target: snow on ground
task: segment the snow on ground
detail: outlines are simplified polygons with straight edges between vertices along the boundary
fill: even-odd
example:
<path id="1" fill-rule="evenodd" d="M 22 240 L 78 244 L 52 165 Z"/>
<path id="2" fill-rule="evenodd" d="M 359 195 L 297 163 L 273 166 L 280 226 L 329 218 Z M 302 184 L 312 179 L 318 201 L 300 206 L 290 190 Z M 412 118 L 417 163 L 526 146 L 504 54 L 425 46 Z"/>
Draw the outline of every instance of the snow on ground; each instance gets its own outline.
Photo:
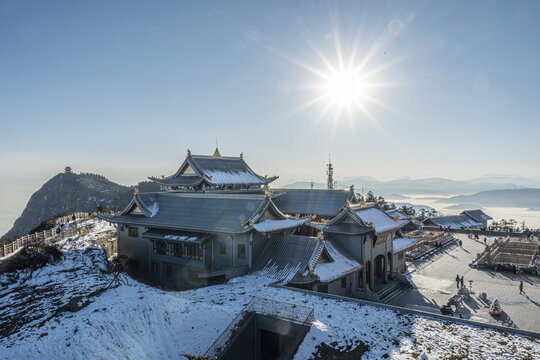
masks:
<path id="1" fill-rule="evenodd" d="M 362 358 L 371 359 L 389 358 L 402 359 L 427 358 L 434 359 L 463 356 L 473 359 L 533 359 L 540 351 L 540 341 L 518 336 L 417 316 L 399 314 L 390 310 L 334 300 L 269 286 L 272 280 L 253 276 L 247 276 L 231 280 L 226 284 L 181 292 L 172 292 L 150 287 L 129 278 L 127 283 L 106 290 L 113 277 L 107 270 L 104 253 L 90 245 L 90 240 L 97 240 L 109 232 L 105 224 L 94 220 L 92 232 L 82 237 L 62 241 L 64 259 L 31 274 L 18 274 L 16 281 L 0 289 L 0 359 L 89 359 L 182 359 L 182 354 L 203 354 L 254 295 L 315 308 L 316 321 L 299 348 L 294 359 L 309 359 L 318 344 L 337 342 L 337 346 L 350 344 L 354 340 L 361 340 L 371 348 Z M 78 306 L 70 310 L 68 306 L 74 297 Z M 8 282 L 7 275 L 0 275 L 0 283 Z"/>

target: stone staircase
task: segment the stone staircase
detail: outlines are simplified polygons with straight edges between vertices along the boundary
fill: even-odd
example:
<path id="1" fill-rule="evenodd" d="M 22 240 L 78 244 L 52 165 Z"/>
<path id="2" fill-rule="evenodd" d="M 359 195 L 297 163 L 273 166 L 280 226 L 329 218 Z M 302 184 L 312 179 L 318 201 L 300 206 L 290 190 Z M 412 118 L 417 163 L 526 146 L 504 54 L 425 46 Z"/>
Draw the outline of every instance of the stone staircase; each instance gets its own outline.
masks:
<path id="1" fill-rule="evenodd" d="M 384 288 L 376 292 L 377 297 L 379 298 L 382 303 L 389 303 L 396 298 L 402 294 L 408 291 L 411 287 L 411 285 L 398 280 L 391 280 Z"/>

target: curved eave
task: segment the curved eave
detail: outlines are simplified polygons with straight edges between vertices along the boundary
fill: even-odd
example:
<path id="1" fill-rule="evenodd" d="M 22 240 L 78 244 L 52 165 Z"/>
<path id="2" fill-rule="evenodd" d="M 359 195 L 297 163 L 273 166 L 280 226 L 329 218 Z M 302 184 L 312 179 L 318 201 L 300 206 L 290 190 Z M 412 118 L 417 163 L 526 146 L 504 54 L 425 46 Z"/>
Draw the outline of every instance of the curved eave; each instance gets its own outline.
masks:
<path id="1" fill-rule="evenodd" d="M 275 176 L 277 177 L 267 178 L 269 179 L 260 178 L 260 181 L 254 182 L 241 182 L 235 183 L 219 182 L 215 182 L 210 179 L 207 177 L 204 178 L 206 183 L 209 185 L 217 186 L 221 186 L 242 185 L 246 186 L 257 185 L 266 185 L 276 180 L 279 177 Z"/>
<path id="2" fill-rule="evenodd" d="M 181 227 L 173 225 L 157 224 L 154 223 L 140 222 L 129 220 L 118 219 L 117 217 L 111 217 L 104 215 L 97 216 L 102 219 L 111 223 L 118 224 L 124 224 L 141 226 L 155 228 L 160 229 L 164 229 L 186 231 L 207 233 L 218 234 L 226 233 L 239 234 L 246 233 L 252 230 L 248 225 L 244 227 L 236 230 L 226 229 L 209 229 L 193 227 Z"/>
<path id="3" fill-rule="evenodd" d="M 177 182 L 179 183 L 169 182 L 165 181 L 169 179 L 175 178 L 174 174 L 173 176 L 167 177 L 163 179 L 161 179 L 153 177 L 149 177 L 148 179 L 154 182 L 164 186 L 196 186 L 202 183 L 204 179 L 203 178 L 199 178 L 199 179 L 191 183 L 187 183 L 183 182 L 184 183 Z"/>

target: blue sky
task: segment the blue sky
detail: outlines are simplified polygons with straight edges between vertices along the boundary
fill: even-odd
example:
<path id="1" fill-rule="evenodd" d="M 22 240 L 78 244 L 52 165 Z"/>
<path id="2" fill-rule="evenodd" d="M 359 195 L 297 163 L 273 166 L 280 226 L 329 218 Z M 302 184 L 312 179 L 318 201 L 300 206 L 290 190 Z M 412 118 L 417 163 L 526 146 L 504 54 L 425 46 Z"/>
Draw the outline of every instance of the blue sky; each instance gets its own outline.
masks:
<path id="1" fill-rule="evenodd" d="M 540 81 L 540 3 L 533 1 L 406 1 L 402 2 L 246 1 L 225 2 L 191 1 L 5 1 L 0 1 L 0 109 L 1 131 L 0 154 L 2 198 L 10 198 L 22 208 L 31 192 L 69 163 L 76 171 L 100 173 L 120 183 L 133 184 L 149 176 L 174 173 L 189 147 L 193 153 L 212 154 L 217 137 L 220 149 L 225 156 L 243 154 L 258 173 L 280 175 L 282 183 L 294 180 L 323 180 L 327 156 L 331 152 L 338 178 L 366 174 L 383 180 L 400 176 L 470 178 L 490 172 L 540 177 L 539 107 Z M 357 109 L 336 119 L 336 109 L 323 102 L 298 111 L 298 107 L 321 94 L 307 86 L 322 80 L 298 63 L 328 72 L 316 49 L 336 68 L 338 61 L 335 42 L 338 38 L 345 60 L 358 39 L 355 64 L 372 54 L 362 71 L 380 70 L 369 80 L 390 86 L 368 90 L 370 97 L 379 103 L 364 102 L 369 116 Z"/>

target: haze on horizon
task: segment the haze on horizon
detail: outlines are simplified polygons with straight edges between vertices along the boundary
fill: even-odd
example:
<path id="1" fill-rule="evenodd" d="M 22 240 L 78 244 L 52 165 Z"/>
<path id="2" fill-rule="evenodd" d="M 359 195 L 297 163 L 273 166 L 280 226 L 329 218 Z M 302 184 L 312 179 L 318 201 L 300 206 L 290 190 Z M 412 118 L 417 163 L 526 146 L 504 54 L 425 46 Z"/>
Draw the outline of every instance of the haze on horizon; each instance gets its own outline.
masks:
<path id="1" fill-rule="evenodd" d="M 19 214 L 31 194 L 68 164 L 77 172 L 96 172 L 122 184 L 133 184 L 152 176 L 173 174 L 184 158 L 188 147 L 195 154 L 212 154 L 217 137 L 222 155 L 242 154 L 257 173 L 279 175 L 278 187 L 294 181 L 323 181 L 329 153 L 336 168 L 336 177 L 369 176 L 380 179 L 440 177 L 469 180 L 489 173 L 540 178 L 539 114 L 540 64 L 540 3 L 521 1 L 391 2 L 333 2 L 304 0 L 274 4 L 248 1 L 231 3 L 163 1 L 158 5 L 145 2 L 4 1 L 0 3 L 0 112 L 2 140 L 0 144 L 0 193 L 5 213 Z M 361 89 L 346 81 L 359 78 Z"/>

